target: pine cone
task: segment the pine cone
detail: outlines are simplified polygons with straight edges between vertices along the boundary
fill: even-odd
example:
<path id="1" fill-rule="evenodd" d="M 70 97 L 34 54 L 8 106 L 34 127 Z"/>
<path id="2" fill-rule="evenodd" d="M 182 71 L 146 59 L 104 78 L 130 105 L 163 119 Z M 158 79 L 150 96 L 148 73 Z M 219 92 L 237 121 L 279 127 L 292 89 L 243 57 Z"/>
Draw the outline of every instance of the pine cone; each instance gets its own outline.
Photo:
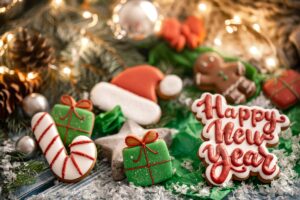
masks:
<path id="1" fill-rule="evenodd" d="M 22 102 L 23 98 L 34 91 L 39 87 L 40 83 L 40 79 L 38 78 L 30 80 L 26 79 L 25 75 L 20 72 L 13 72 L 15 73 L 10 73 L 0 74 L 0 119 L 3 119 L 10 115 L 14 110 L 16 105 Z"/>
<path id="2" fill-rule="evenodd" d="M 54 54 L 54 50 L 52 46 L 48 43 L 47 39 L 40 34 L 29 30 L 25 28 L 19 28 L 16 32 L 13 41 L 9 42 L 8 49 L 8 56 L 12 63 L 12 66 L 21 71 L 26 72 L 33 71 L 37 69 L 37 68 L 46 67 L 55 61 Z"/>

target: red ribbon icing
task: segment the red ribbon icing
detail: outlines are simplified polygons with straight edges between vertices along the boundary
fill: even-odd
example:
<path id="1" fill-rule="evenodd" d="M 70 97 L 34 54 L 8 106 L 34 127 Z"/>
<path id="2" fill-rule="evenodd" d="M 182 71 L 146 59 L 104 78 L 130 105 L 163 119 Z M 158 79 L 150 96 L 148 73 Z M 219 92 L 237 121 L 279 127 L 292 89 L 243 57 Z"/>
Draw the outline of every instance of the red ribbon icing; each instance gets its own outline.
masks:
<path id="1" fill-rule="evenodd" d="M 147 149 L 149 151 L 152 153 L 156 154 L 159 153 L 145 145 L 147 144 L 155 142 L 158 138 L 158 133 L 154 131 L 148 131 L 140 141 L 140 139 L 136 137 L 131 135 L 126 137 L 125 140 L 125 142 L 128 147 L 132 147 L 141 146 L 139 155 L 138 158 L 133 162 L 139 162 L 141 158 L 142 152 L 142 151 Z M 146 158 L 147 160 L 147 157 Z"/>
<path id="2" fill-rule="evenodd" d="M 79 108 L 84 109 L 91 111 L 93 107 L 93 105 L 91 101 L 86 99 L 82 100 L 79 100 L 77 103 L 71 96 L 67 95 L 63 95 L 61 98 L 61 103 L 65 105 L 70 106 L 70 108 L 65 116 L 64 116 L 59 119 L 64 120 L 70 115 L 72 115 L 73 112 L 77 118 L 81 120 L 83 120 L 83 116 L 80 116 L 76 110 L 75 108 Z"/>

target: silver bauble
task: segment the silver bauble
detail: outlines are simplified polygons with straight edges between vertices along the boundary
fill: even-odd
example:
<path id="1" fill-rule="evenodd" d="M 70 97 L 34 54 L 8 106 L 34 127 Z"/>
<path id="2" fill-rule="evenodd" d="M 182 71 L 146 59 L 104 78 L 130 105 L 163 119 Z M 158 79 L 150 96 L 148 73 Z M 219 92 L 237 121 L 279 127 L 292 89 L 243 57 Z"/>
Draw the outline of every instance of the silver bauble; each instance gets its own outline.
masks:
<path id="1" fill-rule="evenodd" d="M 36 93 L 31 93 L 31 94 L 25 97 L 22 103 L 22 107 L 25 113 L 30 117 L 31 117 L 38 112 L 47 111 L 49 110 L 49 105 L 48 101 L 43 95 Z"/>
<path id="2" fill-rule="evenodd" d="M 23 154 L 25 158 L 26 157 L 30 157 L 33 156 L 36 151 L 37 147 L 36 141 L 31 137 L 29 136 L 21 136 L 17 141 L 15 147 L 16 151 Z"/>
<path id="3" fill-rule="evenodd" d="M 117 39 L 121 39 L 125 37 L 125 36 L 131 39 L 136 40 L 142 40 L 146 38 L 151 35 L 159 29 L 160 21 L 161 17 L 156 6 L 151 1 L 143 0 L 126 0 L 121 2 L 121 3 L 117 5 L 114 9 L 112 17 L 111 24 L 114 34 Z"/>

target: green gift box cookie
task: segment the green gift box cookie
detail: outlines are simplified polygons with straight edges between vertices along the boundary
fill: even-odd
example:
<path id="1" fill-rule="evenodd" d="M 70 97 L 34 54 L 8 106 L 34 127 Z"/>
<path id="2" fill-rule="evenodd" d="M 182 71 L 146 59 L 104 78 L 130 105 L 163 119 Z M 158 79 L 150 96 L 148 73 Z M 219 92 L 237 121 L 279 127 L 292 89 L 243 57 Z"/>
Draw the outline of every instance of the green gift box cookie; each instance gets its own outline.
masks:
<path id="1" fill-rule="evenodd" d="M 92 105 L 91 101 L 87 100 L 81 100 L 77 102 L 70 96 L 64 95 L 61 99 L 62 104 L 58 104 L 54 106 L 51 113 L 56 125 L 61 138 L 65 146 L 69 146 L 74 138 L 80 135 L 84 135 L 90 137 L 93 129 L 95 116 L 90 110 L 92 110 Z"/>
<path id="2" fill-rule="evenodd" d="M 157 140 L 158 136 L 158 133 L 154 131 L 150 131 L 145 134 L 144 139 L 140 140 L 133 136 L 127 136 L 125 140 L 128 147 L 123 150 L 123 157 L 125 173 L 129 182 L 131 182 L 138 186 L 146 186 L 155 184 L 166 180 L 172 177 L 172 165 L 171 160 L 167 146 L 164 140 Z"/>

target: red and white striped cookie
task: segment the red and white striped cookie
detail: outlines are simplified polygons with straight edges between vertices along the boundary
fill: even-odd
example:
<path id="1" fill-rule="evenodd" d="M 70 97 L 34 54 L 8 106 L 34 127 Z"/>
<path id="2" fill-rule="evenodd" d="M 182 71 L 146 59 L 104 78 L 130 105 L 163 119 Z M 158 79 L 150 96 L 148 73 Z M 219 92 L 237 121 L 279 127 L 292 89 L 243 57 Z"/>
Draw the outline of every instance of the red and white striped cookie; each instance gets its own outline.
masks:
<path id="1" fill-rule="evenodd" d="M 66 182 L 76 182 L 82 179 L 91 171 L 95 164 L 97 156 L 97 150 L 95 145 L 93 141 L 89 138 L 85 136 L 79 136 L 75 138 L 69 146 L 70 148 L 70 155 L 68 155 L 66 150 L 60 137 L 55 124 L 50 114 L 45 112 L 41 112 L 34 115 L 31 123 L 33 131 L 38 143 L 44 154 L 49 164 L 52 171 L 61 181 Z"/>

